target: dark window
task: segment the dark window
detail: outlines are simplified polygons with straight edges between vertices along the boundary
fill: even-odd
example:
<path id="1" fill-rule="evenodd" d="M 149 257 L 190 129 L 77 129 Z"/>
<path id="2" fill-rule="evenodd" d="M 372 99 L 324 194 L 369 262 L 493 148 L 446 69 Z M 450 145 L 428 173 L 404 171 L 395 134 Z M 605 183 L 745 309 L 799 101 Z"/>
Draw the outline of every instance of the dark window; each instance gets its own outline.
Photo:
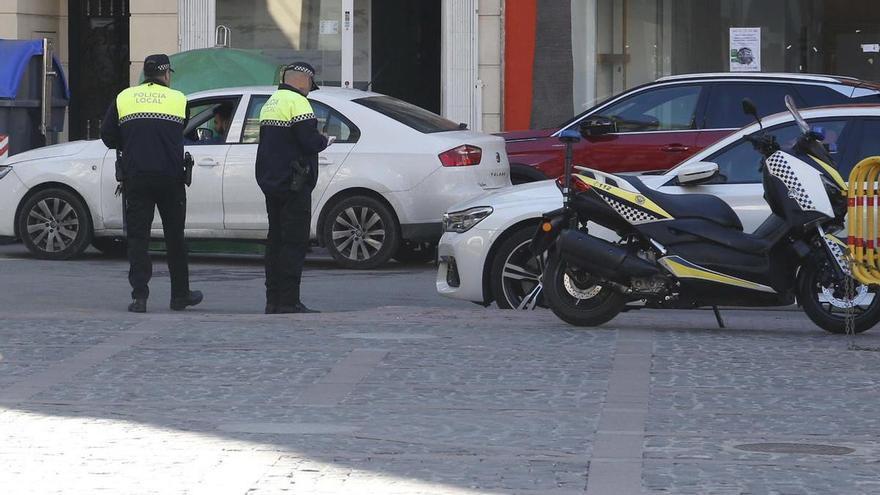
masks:
<path id="1" fill-rule="evenodd" d="M 713 86 L 706 111 L 703 127 L 709 129 L 739 128 L 754 122 L 753 118 L 744 113 L 742 107 L 743 98 L 750 98 L 755 104 L 761 117 L 785 111 L 785 95 L 791 95 L 797 102 L 797 97 L 793 89 L 786 84 L 748 83 L 719 83 Z"/>
<path id="2" fill-rule="evenodd" d="M 858 152 L 853 156 L 856 162 L 868 157 L 876 156 L 880 156 L 880 119 L 868 119 L 863 121 L 862 129 L 857 148 Z M 846 178 L 848 177 L 851 170 L 855 163 L 851 163 L 846 167 L 841 167 L 840 173 Z"/>
<path id="3" fill-rule="evenodd" d="M 360 136 L 360 131 L 353 123 L 337 111 L 322 103 L 314 100 L 309 100 L 318 121 L 318 131 L 336 137 L 336 143 L 356 143 Z M 268 99 L 268 95 L 252 96 L 246 115 L 242 133 L 242 143 L 254 144 L 259 142 L 259 133 L 260 123 L 259 118 L 261 109 Z"/>
<path id="4" fill-rule="evenodd" d="M 438 115 L 416 106 L 388 96 L 374 96 L 357 99 L 353 101 L 416 130 L 423 133 L 430 133 L 460 130 L 459 125 Z"/>
<path id="5" fill-rule="evenodd" d="M 832 86 L 822 85 L 818 85 L 798 84 L 795 88 L 805 102 L 805 107 L 811 107 L 835 105 L 852 103 L 850 96 L 854 87 L 836 84 Z"/>
<path id="6" fill-rule="evenodd" d="M 702 88 L 694 85 L 688 85 L 647 90 L 627 98 L 608 107 L 598 112 L 596 116 L 604 116 L 617 122 L 618 132 L 639 132 L 685 130 L 694 129 L 697 106 Z"/>
<path id="7" fill-rule="evenodd" d="M 759 183 L 762 179 L 759 167 L 761 160 L 761 155 L 753 148 L 752 144 L 739 139 L 737 142 L 718 152 L 708 157 L 705 161 L 716 163 L 719 168 L 719 175 L 709 182 L 715 184 L 730 184 Z M 810 125 L 814 127 L 820 127 L 824 129 L 825 137 L 824 143 L 830 146 L 832 157 L 838 158 L 836 147 L 847 127 L 848 120 L 810 120 Z M 800 134 L 799 128 L 792 122 L 769 129 L 768 132 L 776 137 L 778 142 L 783 150 L 790 152 Z"/>

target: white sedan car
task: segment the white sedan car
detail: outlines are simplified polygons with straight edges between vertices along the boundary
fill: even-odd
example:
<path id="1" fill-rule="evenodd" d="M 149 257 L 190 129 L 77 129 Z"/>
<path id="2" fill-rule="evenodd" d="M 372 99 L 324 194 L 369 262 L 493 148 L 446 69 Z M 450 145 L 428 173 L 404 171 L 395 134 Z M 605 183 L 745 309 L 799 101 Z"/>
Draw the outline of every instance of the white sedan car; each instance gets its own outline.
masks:
<path id="1" fill-rule="evenodd" d="M 309 95 L 319 121 L 319 130 L 336 138 L 336 142 L 319 155 L 319 180 L 312 196 L 311 238 L 327 248 L 340 265 L 351 268 L 372 268 L 392 258 L 412 256 L 411 247 L 440 239 L 442 214 L 451 206 L 490 190 L 510 185 L 509 166 L 503 138 L 471 131 L 428 111 L 387 96 L 358 90 L 324 88 Z M 67 259 L 80 254 L 91 243 L 103 250 L 111 250 L 123 232 L 122 200 L 116 195 L 115 154 L 99 141 L 77 141 L 16 154 L 0 165 L 0 237 L 21 238 L 29 250 L 42 258 Z M 202 92 L 188 95 L 187 149 L 195 159 L 192 185 L 188 190 L 186 237 L 192 239 L 264 239 L 268 228 L 264 198 L 255 181 L 254 166 L 258 142 L 260 110 L 275 87 L 245 87 Z M 220 106 L 232 109 L 232 121 L 226 134 L 215 135 L 213 111 Z M 157 214 L 152 236 L 162 238 L 161 225 Z"/>
<path id="2" fill-rule="evenodd" d="M 489 193 L 453 207 L 444 218 L 444 234 L 438 247 L 439 263 L 436 286 L 441 295 L 487 305 L 494 301 L 502 308 L 528 308 L 540 303 L 540 268 L 530 249 L 531 240 L 542 214 L 560 208 L 562 204 L 561 194 L 554 181 L 541 181 Z M 771 213 L 764 199 L 759 167 L 761 156 L 741 137 L 758 130 L 757 124 L 742 129 L 703 150 L 678 166 L 660 175 L 644 175 L 639 178 L 648 186 L 666 193 L 699 193 L 717 195 L 734 209 L 747 232 L 753 232 Z M 880 106 L 842 106 L 802 110 L 802 114 L 812 126 L 824 128 L 825 140 L 845 177 L 861 158 L 880 154 Z M 711 162 L 718 165 L 719 174 L 709 182 L 694 186 L 679 186 L 676 175 L 678 167 L 699 162 Z M 765 118 L 763 123 L 783 147 L 792 145 L 799 132 L 788 112 Z M 591 232 L 613 240 L 617 238 L 615 233 L 595 224 L 587 224 Z"/>

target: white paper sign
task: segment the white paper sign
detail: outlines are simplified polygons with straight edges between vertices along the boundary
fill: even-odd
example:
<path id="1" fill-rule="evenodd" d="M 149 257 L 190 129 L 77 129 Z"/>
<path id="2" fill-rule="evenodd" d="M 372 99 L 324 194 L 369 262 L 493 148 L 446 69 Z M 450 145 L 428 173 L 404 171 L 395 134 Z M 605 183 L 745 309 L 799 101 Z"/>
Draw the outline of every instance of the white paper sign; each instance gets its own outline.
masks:
<path id="1" fill-rule="evenodd" d="M 730 28 L 730 72 L 748 72 L 753 71 L 757 72 L 761 71 L 761 28 Z"/>
<path id="2" fill-rule="evenodd" d="M 863 53 L 880 53 L 880 44 L 862 44 L 861 47 L 863 51 Z"/>
<path id="3" fill-rule="evenodd" d="M 319 33 L 322 35 L 333 35 L 339 33 L 339 20 L 320 20 L 319 25 Z"/>

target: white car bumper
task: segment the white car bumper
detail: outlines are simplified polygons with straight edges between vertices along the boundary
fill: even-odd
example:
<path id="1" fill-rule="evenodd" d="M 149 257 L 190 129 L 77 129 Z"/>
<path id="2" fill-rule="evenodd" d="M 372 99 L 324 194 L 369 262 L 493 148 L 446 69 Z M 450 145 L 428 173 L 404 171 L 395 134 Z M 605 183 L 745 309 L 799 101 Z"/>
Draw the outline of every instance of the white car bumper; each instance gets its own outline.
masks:
<path id="1" fill-rule="evenodd" d="M 0 237 L 11 237 L 15 236 L 15 216 L 17 208 L 28 189 L 17 176 L 14 170 L 13 170 L 0 180 Z"/>
<path id="2" fill-rule="evenodd" d="M 481 303 L 486 301 L 483 285 L 484 268 L 489 251 L 498 233 L 494 230 L 485 230 L 474 228 L 464 233 L 444 233 L 438 246 L 438 255 L 439 259 L 436 285 L 438 293 L 447 297 Z"/>

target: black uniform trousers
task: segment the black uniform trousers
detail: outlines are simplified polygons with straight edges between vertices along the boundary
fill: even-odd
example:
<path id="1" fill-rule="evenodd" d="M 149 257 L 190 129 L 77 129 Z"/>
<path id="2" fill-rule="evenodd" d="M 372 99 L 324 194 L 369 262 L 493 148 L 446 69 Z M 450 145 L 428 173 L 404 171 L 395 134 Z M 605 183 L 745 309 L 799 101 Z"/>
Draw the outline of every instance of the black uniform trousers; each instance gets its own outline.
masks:
<path id="1" fill-rule="evenodd" d="M 180 179 L 162 176 L 137 176 L 126 180 L 126 212 L 128 255 L 130 264 L 129 275 L 133 299 L 146 298 L 150 295 L 148 284 L 152 275 L 152 264 L 148 251 L 151 228 L 154 216 L 154 209 L 158 208 L 162 222 L 171 282 L 171 298 L 180 298 L 189 296 L 189 282 L 187 248 L 184 238 L 184 232 L 186 213 L 186 196 L 185 187 Z"/>
<path id="2" fill-rule="evenodd" d="M 306 188 L 298 192 L 285 191 L 265 193 L 266 205 L 269 226 L 265 256 L 266 290 L 266 300 L 268 305 L 285 306 L 293 306 L 300 303 L 300 286 L 303 266 L 309 243 L 311 212 L 311 188 Z"/>

